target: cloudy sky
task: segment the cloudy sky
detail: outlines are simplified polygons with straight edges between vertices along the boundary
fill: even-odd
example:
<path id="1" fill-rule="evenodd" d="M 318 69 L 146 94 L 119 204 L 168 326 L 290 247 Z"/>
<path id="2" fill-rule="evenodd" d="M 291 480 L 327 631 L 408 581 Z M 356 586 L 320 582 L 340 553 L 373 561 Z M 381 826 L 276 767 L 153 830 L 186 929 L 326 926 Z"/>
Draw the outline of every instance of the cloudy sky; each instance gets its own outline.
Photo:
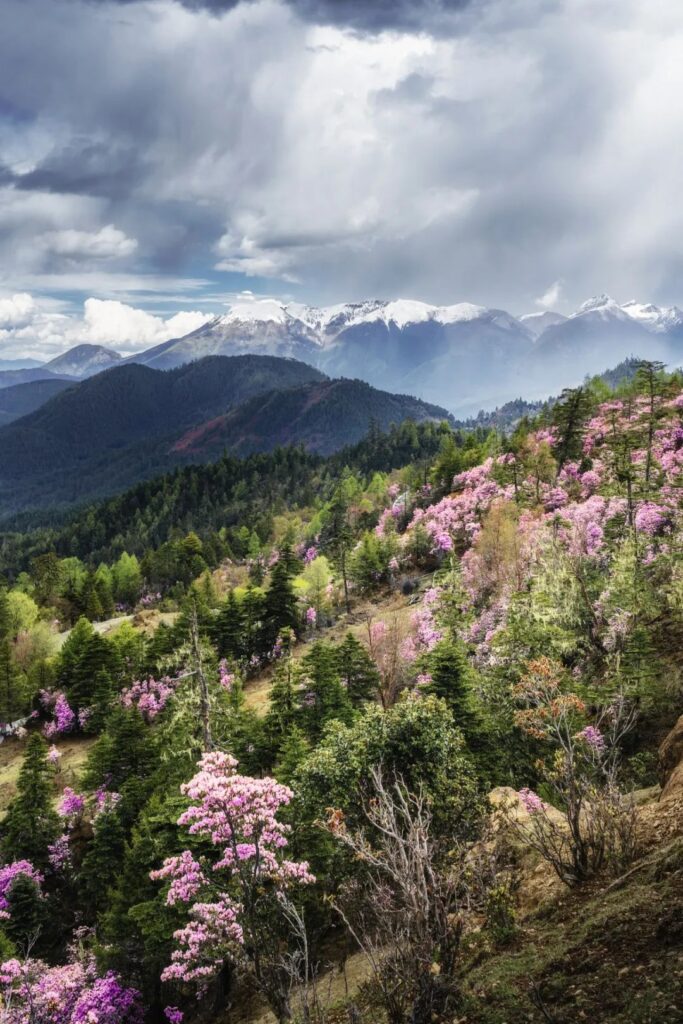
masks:
<path id="1" fill-rule="evenodd" d="M 258 0 L 0 0 L 0 357 L 53 354 L 83 340 L 133 351 L 191 330 L 244 290 L 317 303 L 399 296 L 439 303 L 473 301 L 521 313 L 550 306 L 567 312 L 592 293 L 606 291 L 618 298 L 683 304 L 683 105 L 683 13 L 678 0 Z"/>

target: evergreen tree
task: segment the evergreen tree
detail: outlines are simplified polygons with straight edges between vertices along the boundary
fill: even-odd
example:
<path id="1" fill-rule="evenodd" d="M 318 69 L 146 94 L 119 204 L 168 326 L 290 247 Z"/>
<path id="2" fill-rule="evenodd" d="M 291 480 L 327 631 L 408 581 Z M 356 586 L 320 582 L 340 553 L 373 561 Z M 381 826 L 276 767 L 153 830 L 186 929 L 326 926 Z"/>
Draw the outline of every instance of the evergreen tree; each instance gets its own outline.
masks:
<path id="1" fill-rule="evenodd" d="M 275 774 L 278 780 L 287 785 L 291 784 L 299 768 L 310 752 L 311 748 L 303 731 L 298 726 L 293 725 L 286 734 L 278 753 L 278 758 L 275 770 Z"/>
<path id="2" fill-rule="evenodd" d="M 565 388 L 553 410 L 553 422 L 558 432 L 558 440 L 554 447 L 559 471 L 569 459 L 582 459 L 582 442 L 585 425 L 591 410 L 591 396 L 585 387 Z"/>
<path id="3" fill-rule="evenodd" d="M 12 654 L 9 601 L 4 584 L 0 582 L 0 721 L 11 722 L 17 719 L 25 711 L 27 698 L 26 686 L 15 666 Z"/>
<path id="4" fill-rule="evenodd" d="M 245 624 L 245 617 L 241 607 L 235 596 L 234 591 L 232 589 L 223 603 L 213 624 L 212 635 L 219 657 L 239 660 L 245 652 L 244 636 Z"/>
<path id="5" fill-rule="evenodd" d="M 270 584 L 264 600 L 263 631 L 262 649 L 266 652 L 271 651 L 282 629 L 291 629 L 294 634 L 298 634 L 300 626 L 300 617 L 297 602 L 292 583 L 291 563 L 289 559 L 281 557 L 271 571 Z"/>
<path id="6" fill-rule="evenodd" d="M 60 820 L 52 804 L 53 793 L 52 770 L 47 760 L 47 746 L 40 734 L 34 733 L 29 739 L 17 784 L 17 794 L 10 804 L 7 814 L 1 826 L 2 833 L 2 851 L 6 860 L 27 859 L 40 870 L 48 866 L 48 848 L 60 834 Z"/>
<path id="7" fill-rule="evenodd" d="M 294 663 L 288 650 L 285 657 L 278 663 L 269 696 L 269 708 L 266 720 L 266 730 L 271 740 L 271 747 L 277 749 L 282 739 L 295 724 L 298 716 L 300 672 Z M 288 637 L 285 633 L 285 644 Z"/>
<path id="8" fill-rule="evenodd" d="M 473 671 L 468 662 L 467 656 L 460 642 L 450 638 L 445 638 L 439 642 L 430 654 L 428 663 L 431 682 L 425 689 L 426 693 L 431 694 L 444 700 L 452 713 L 455 725 L 462 733 L 473 754 L 483 756 L 489 753 L 488 737 L 479 711 L 476 706 L 473 690 Z"/>
<path id="9" fill-rule="evenodd" d="M 71 632 L 64 645 L 60 654 L 57 677 L 59 686 L 64 689 L 70 704 L 76 711 L 93 705 L 96 680 L 103 672 L 113 677 L 117 668 L 117 659 L 115 650 L 107 640 L 95 632 L 90 622 L 86 618 L 81 618 Z"/>
<path id="10" fill-rule="evenodd" d="M 114 883 L 120 869 L 125 847 L 125 834 L 116 809 L 100 813 L 94 823 L 94 835 L 83 861 L 80 875 L 85 896 L 84 905 L 93 909 L 97 913 L 105 910 L 109 902 L 109 889 Z"/>
<path id="11" fill-rule="evenodd" d="M 307 736 L 314 742 L 320 737 L 326 723 L 334 719 L 348 723 L 352 717 L 352 707 L 348 696 L 341 682 L 337 668 L 334 647 L 319 641 L 314 643 L 301 662 L 303 696 L 301 706 L 301 718 Z"/>
<path id="12" fill-rule="evenodd" d="M 108 790 L 119 792 L 122 798 L 117 810 L 124 825 L 130 825 L 143 805 L 154 785 L 153 775 L 159 764 L 159 752 L 154 738 L 138 711 L 114 706 L 109 717 L 106 730 L 98 739 L 90 751 L 84 774 L 84 784 L 92 790 L 104 785 Z"/>
<path id="13" fill-rule="evenodd" d="M 349 558 L 354 539 L 349 520 L 349 511 L 348 502 L 345 496 L 342 483 L 337 489 L 324 517 L 324 526 L 321 537 L 321 543 L 329 555 L 332 563 L 342 580 L 346 611 L 350 613 L 350 601 L 348 584 L 349 580 Z"/>
<path id="14" fill-rule="evenodd" d="M 341 643 L 336 647 L 335 658 L 336 668 L 349 700 L 353 706 L 358 706 L 364 702 L 373 700 L 379 691 L 380 681 L 379 673 L 375 664 L 366 648 L 352 633 L 348 632 Z"/>
<path id="15" fill-rule="evenodd" d="M 21 950 L 25 950 L 32 944 L 39 940 L 47 922 L 47 904 L 35 880 L 24 874 L 18 874 L 13 882 L 8 895 L 8 907 L 9 919 L 2 924 L 9 939 Z"/>

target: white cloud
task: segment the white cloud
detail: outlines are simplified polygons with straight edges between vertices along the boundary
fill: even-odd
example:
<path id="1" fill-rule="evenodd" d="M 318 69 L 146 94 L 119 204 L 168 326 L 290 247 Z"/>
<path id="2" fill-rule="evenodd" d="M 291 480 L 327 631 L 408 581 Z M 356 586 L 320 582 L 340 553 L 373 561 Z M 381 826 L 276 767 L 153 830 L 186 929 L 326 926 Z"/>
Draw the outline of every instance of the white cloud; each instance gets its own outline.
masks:
<path id="1" fill-rule="evenodd" d="M 36 301 L 29 295 L 18 295 L 10 299 L 0 299 L 0 358 L 27 357 L 48 359 L 76 345 L 84 343 L 101 344 L 125 354 L 138 352 L 167 340 L 185 335 L 211 319 L 211 315 L 198 311 L 181 311 L 170 317 L 164 318 L 115 300 L 102 300 L 91 297 L 84 302 L 83 317 L 53 311 L 46 302 Z"/>
<path id="2" fill-rule="evenodd" d="M 138 247 L 137 239 L 130 238 L 112 224 L 108 224 L 97 231 L 86 231 L 67 229 L 45 233 L 37 239 L 37 244 L 43 246 L 47 252 L 76 261 L 121 259 L 132 255 Z"/>
<path id="3" fill-rule="evenodd" d="M 20 327 L 30 322 L 31 317 L 35 310 L 35 304 L 31 295 L 27 293 L 17 293 L 9 297 L 0 299 L 0 328 L 11 328 Z"/>
<path id="4" fill-rule="evenodd" d="M 561 298 L 562 292 L 562 283 L 558 280 L 549 286 L 542 296 L 535 300 L 536 306 L 544 310 L 550 310 L 556 307 Z"/>

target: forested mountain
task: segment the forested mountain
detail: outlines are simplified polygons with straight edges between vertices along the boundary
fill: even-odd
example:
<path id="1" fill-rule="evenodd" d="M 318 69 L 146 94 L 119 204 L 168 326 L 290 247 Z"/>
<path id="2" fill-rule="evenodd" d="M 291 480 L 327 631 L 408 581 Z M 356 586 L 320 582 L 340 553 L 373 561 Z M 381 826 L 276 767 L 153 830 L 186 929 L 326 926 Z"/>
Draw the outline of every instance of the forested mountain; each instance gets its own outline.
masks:
<path id="1" fill-rule="evenodd" d="M 27 368 L 0 370 L 0 390 L 20 384 L 27 383 L 36 382 L 44 380 L 62 380 L 73 381 L 77 378 L 71 377 L 67 374 L 54 373 L 46 369 L 42 366 L 36 366 Z"/>
<path id="2" fill-rule="evenodd" d="M 32 506 L 58 505 L 113 492 L 182 460 L 168 451 L 173 441 L 185 427 L 208 419 L 257 394 L 323 379 L 319 372 L 303 364 L 271 357 L 242 356 L 207 359 L 167 373 L 136 365 L 119 366 L 88 379 L 51 399 L 34 413 L 0 430 L 0 508 L 6 512 Z"/>
<path id="3" fill-rule="evenodd" d="M 4 426 L 30 413 L 44 405 L 51 398 L 73 385 L 74 381 L 55 378 L 44 378 L 26 383 L 16 384 L 0 389 L 0 426 Z"/>
<path id="4" fill-rule="evenodd" d="M 359 380 L 332 380 L 309 384 L 283 392 L 275 391 L 242 404 L 225 415 L 194 427 L 175 442 L 171 451 L 195 457 L 204 457 L 226 450 L 241 455 L 293 444 L 302 444 L 309 450 L 327 454 L 360 440 L 373 422 L 382 430 L 387 430 L 391 424 L 409 419 L 418 423 L 428 419 L 441 420 L 451 418 L 445 409 L 425 403 L 406 395 L 394 395 L 378 390 Z"/>

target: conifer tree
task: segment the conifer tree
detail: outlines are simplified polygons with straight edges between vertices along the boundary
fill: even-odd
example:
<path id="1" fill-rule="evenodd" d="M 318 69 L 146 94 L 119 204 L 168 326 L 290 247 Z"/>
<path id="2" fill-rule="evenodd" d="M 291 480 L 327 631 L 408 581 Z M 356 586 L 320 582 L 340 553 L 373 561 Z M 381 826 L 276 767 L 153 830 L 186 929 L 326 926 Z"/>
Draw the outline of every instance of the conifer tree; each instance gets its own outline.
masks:
<path id="1" fill-rule="evenodd" d="M 558 431 L 558 440 L 554 447 L 558 463 L 558 472 L 563 466 L 569 459 L 580 459 L 582 455 L 582 442 L 585 425 L 591 410 L 591 400 L 588 391 L 582 387 L 564 389 L 553 411 L 553 422 Z"/>
<path id="2" fill-rule="evenodd" d="M 117 810 L 113 809 L 99 814 L 94 822 L 94 834 L 83 861 L 80 876 L 84 887 L 85 905 L 91 907 L 98 913 L 107 907 L 109 900 L 109 890 L 117 876 L 120 869 L 125 847 L 125 834 Z"/>
<path id="3" fill-rule="evenodd" d="M 324 528 L 321 541 L 325 549 L 329 554 L 332 563 L 342 580 L 346 611 L 350 614 L 349 577 L 349 558 L 353 542 L 353 532 L 350 525 L 348 502 L 344 496 L 342 484 L 340 483 L 326 512 Z"/>
<path id="4" fill-rule="evenodd" d="M 300 623 L 300 617 L 297 602 L 292 583 L 291 561 L 285 557 L 281 557 L 272 569 L 269 587 L 264 599 L 263 633 L 263 648 L 266 652 L 271 650 L 283 629 L 290 629 L 295 635 L 299 633 Z"/>
<path id="5" fill-rule="evenodd" d="M 373 700 L 379 691 L 380 679 L 377 668 L 365 646 L 349 631 L 336 649 L 335 656 L 336 668 L 349 700 L 353 706 L 358 706 L 364 702 Z"/>
<path id="6" fill-rule="evenodd" d="M 245 617 L 241 607 L 235 596 L 234 591 L 230 590 L 215 619 L 212 631 L 212 637 L 217 649 L 219 657 L 239 660 L 245 652 L 244 642 Z"/>
<path id="7" fill-rule="evenodd" d="M 17 784 L 17 794 L 11 803 L 6 816 L 0 827 L 2 836 L 2 853 L 6 860 L 27 859 L 40 870 L 48 866 L 48 848 L 56 839 L 60 831 L 59 817 L 53 807 L 52 770 L 47 760 L 47 746 L 40 734 L 34 733 L 29 739 Z"/>
<path id="8" fill-rule="evenodd" d="M 488 752 L 488 742 L 485 727 L 476 705 L 472 687 L 473 673 L 462 645 L 456 639 L 446 638 L 438 643 L 429 656 L 429 672 L 432 681 L 425 689 L 426 693 L 442 698 L 450 709 L 456 726 L 462 733 L 472 753 L 481 755 Z"/>
<path id="9" fill-rule="evenodd" d="M 287 733 L 280 747 L 275 772 L 277 779 L 285 784 L 289 785 L 294 778 L 298 769 L 310 752 L 311 747 L 303 731 L 294 724 Z"/>
<path id="10" fill-rule="evenodd" d="M 313 742 L 319 738 L 327 722 L 336 719 L 349 723 L 352 716 L 351 702 L 341 682 L 337 668 L 334 647 L 318 640 L 301 661 L 303 694 L 301 706 L 301 718 L 307 735 Z"/>
<path id="11" fill-rule="evenodd" d="M 36 881 L 26 874 L 18 874 L 13 882 L 8 897 L 8 907 L 9 919 L 3 922 L 3 928 L 10 940 L 15 943 L 19 950 L 24 950 L 31 944 L 39 940 L 47 922 L 47 905 Z"/>
<path id="12" fill-rule="evenodd" d="M 26 688 L 22 681 L 14 663 L 10 632 L 10 615 L 8 598 L 4 584 L 0 582 L 0 721 L 11 722 L 17 719 L 25 709 L 26 699 Z"/>

